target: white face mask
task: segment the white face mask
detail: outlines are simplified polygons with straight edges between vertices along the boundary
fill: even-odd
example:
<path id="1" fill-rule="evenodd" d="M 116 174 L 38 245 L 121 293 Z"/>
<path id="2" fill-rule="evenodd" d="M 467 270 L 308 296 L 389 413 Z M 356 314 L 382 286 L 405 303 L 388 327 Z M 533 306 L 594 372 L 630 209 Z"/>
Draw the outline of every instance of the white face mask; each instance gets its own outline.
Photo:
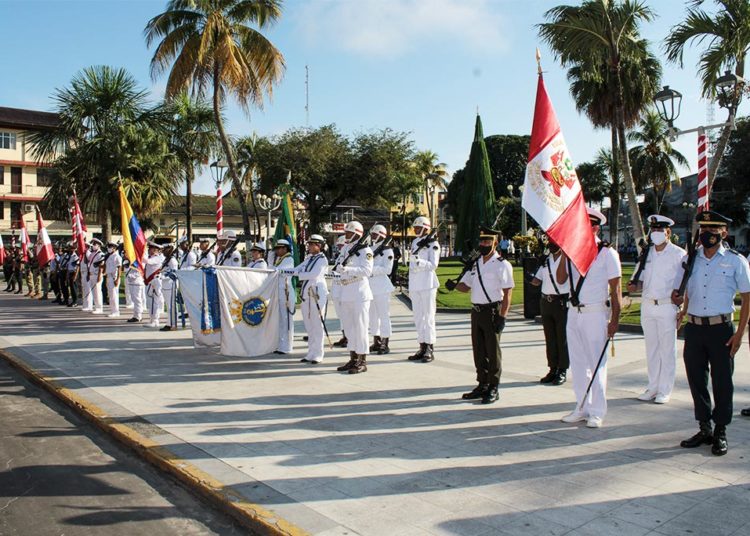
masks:
<path id="1" fill-rule="evenodd" d="M 666 233 L 662 231 L 652 231 L 650 234 L 651 239 L 654 244 L 658 246 L 664 244 L 667 239 Z"/>

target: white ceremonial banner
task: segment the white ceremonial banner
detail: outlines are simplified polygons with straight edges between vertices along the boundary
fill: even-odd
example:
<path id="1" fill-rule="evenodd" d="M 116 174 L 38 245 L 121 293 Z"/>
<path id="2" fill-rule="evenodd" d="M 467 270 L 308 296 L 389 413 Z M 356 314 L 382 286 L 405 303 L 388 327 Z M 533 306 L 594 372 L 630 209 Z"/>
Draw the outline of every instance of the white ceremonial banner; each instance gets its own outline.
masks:
<path id="1" fill-rule="evenodd" d="M 179 270 L 174 272 L 180 283 L 180 289 L 190 321 L 190 325 L 193 333 L 193 341 L 195 347 L 212 347 L 219 346 L 221 342 L 221 332 L 206 332 L 205 334 L 201 328 L 202 323 L 204 286 L 204 272 L 201 270 Z"/>
<path id="2" fill-rule="evenodd" d="M 246 357 L 264 355 L 272 352 L 278 348 L 279 340 L 279 322 L 278 273 L 272 269 L 266 271 L 235 267 L 216 267 L 221 303 L 221 355 Z"/>

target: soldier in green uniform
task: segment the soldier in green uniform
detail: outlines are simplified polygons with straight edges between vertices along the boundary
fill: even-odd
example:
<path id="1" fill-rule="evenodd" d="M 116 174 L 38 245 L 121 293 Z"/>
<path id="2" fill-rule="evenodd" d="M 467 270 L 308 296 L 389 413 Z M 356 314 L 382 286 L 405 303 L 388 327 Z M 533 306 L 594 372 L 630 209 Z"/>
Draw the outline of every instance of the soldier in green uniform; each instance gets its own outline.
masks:
<path id="1" fill-rule="evenodd" d="M 683 356 L 690 390 L 693 398 L 695 418 L 699 423 L 699 432 L 681 443 L 682 448 L 694 448 L 706 444 L 712 445 L 712 454 L 720 456 L 728 452 L 726 429 L 732 419 L 734 356 L 740 347 L 750 314 L 750 268 L 746 259 L 735 251 L 725 247 L 723 241 L 727 235 L 727 227 L 731 220 L 715 212 L 704 211 L 695 215 L 699 226 L 700 245 L 695 253 L 684 296 L 677 289 L 672 292 L 672 301 L 682 308 L 678 318 L 678 325 L 687 316 Z M 734 300 L 737 291 L 741 296 L 740 320 L 736 332 L 733 324 Z M 683 278 L 679 273 L 672 288 L 679 289 Z M 708 387 L 709 373 L 713 392 L 713 407 Z"/>

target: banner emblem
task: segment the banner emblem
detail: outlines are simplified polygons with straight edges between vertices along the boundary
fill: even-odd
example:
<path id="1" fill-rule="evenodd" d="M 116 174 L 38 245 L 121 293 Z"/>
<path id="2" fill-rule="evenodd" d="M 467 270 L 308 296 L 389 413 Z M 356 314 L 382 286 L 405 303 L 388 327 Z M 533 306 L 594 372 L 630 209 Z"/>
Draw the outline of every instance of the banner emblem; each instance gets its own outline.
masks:
<path id="1" fill-rule="evenodd" d="M 235 323 L 236 322 L 242 321 L 252 327 L 256 327 L 262 323 L 266 316 L 268 304 L 262 297 L 254 296 L 246 300 L 244 303 L 237 299 L 233 299 L 230 304 L 230 313 Z"/>

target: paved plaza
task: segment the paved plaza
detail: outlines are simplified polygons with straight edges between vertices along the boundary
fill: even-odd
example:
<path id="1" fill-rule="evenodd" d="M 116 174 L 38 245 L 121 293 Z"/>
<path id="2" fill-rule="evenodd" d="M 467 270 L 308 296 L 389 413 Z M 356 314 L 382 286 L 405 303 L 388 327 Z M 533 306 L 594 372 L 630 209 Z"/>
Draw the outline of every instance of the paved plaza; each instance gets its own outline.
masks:
<path id="1" fill-rule="evenodd" d="M 487 406 L 459 400 L 474 384 L 467 314 L 439 314 L 435 363 L 409 363 L 405 357 L 416 348 L 410 310 L 395 297 L 391 303 L 395 329 L 390 355 L 371 357 L 367 374 L 345 375 L 334 370 L 349 357 L 344 350 L 328 351 L 324 364 L 314 367 L 297 361 L 303 355 L 302 326 L 298 317 L 295 355 L 254 358 L 225 357 L 207 349 L 194 350 L 189 330 L 167 333 L 3 293 L 0 297 L 0 345 L 41 374 L 58 382 L 105 411 L 108 417 L 131 427 L 242 496 L 305 532 L 320 535 L 539 535 L 750 534 L 750 420 L 737 416 L 728 430 L 729 454 L 717 459 L 707 447 L 691 450 L 681 449 L 678 442 L 695 432 L 691 401 L 681 362 L 672 402 L 664 406 L 634 400 L 646 385 L 644 345 L 641 335 L 619 333 L 609 371 L 609 412 L 601 430 L 561 423 L 559 418 L 574 407 L 571 385 L 556 387 L 537 384 L 546 370 L 542 327 L 513 314 L 503 335 L 503 372 L 499 403 Z M 736 358 L 736 409 L 750 405 L 750 355 L 746 340 Z M 333 336 L 338 323 L 334 318 L 329 325 Z"/>

